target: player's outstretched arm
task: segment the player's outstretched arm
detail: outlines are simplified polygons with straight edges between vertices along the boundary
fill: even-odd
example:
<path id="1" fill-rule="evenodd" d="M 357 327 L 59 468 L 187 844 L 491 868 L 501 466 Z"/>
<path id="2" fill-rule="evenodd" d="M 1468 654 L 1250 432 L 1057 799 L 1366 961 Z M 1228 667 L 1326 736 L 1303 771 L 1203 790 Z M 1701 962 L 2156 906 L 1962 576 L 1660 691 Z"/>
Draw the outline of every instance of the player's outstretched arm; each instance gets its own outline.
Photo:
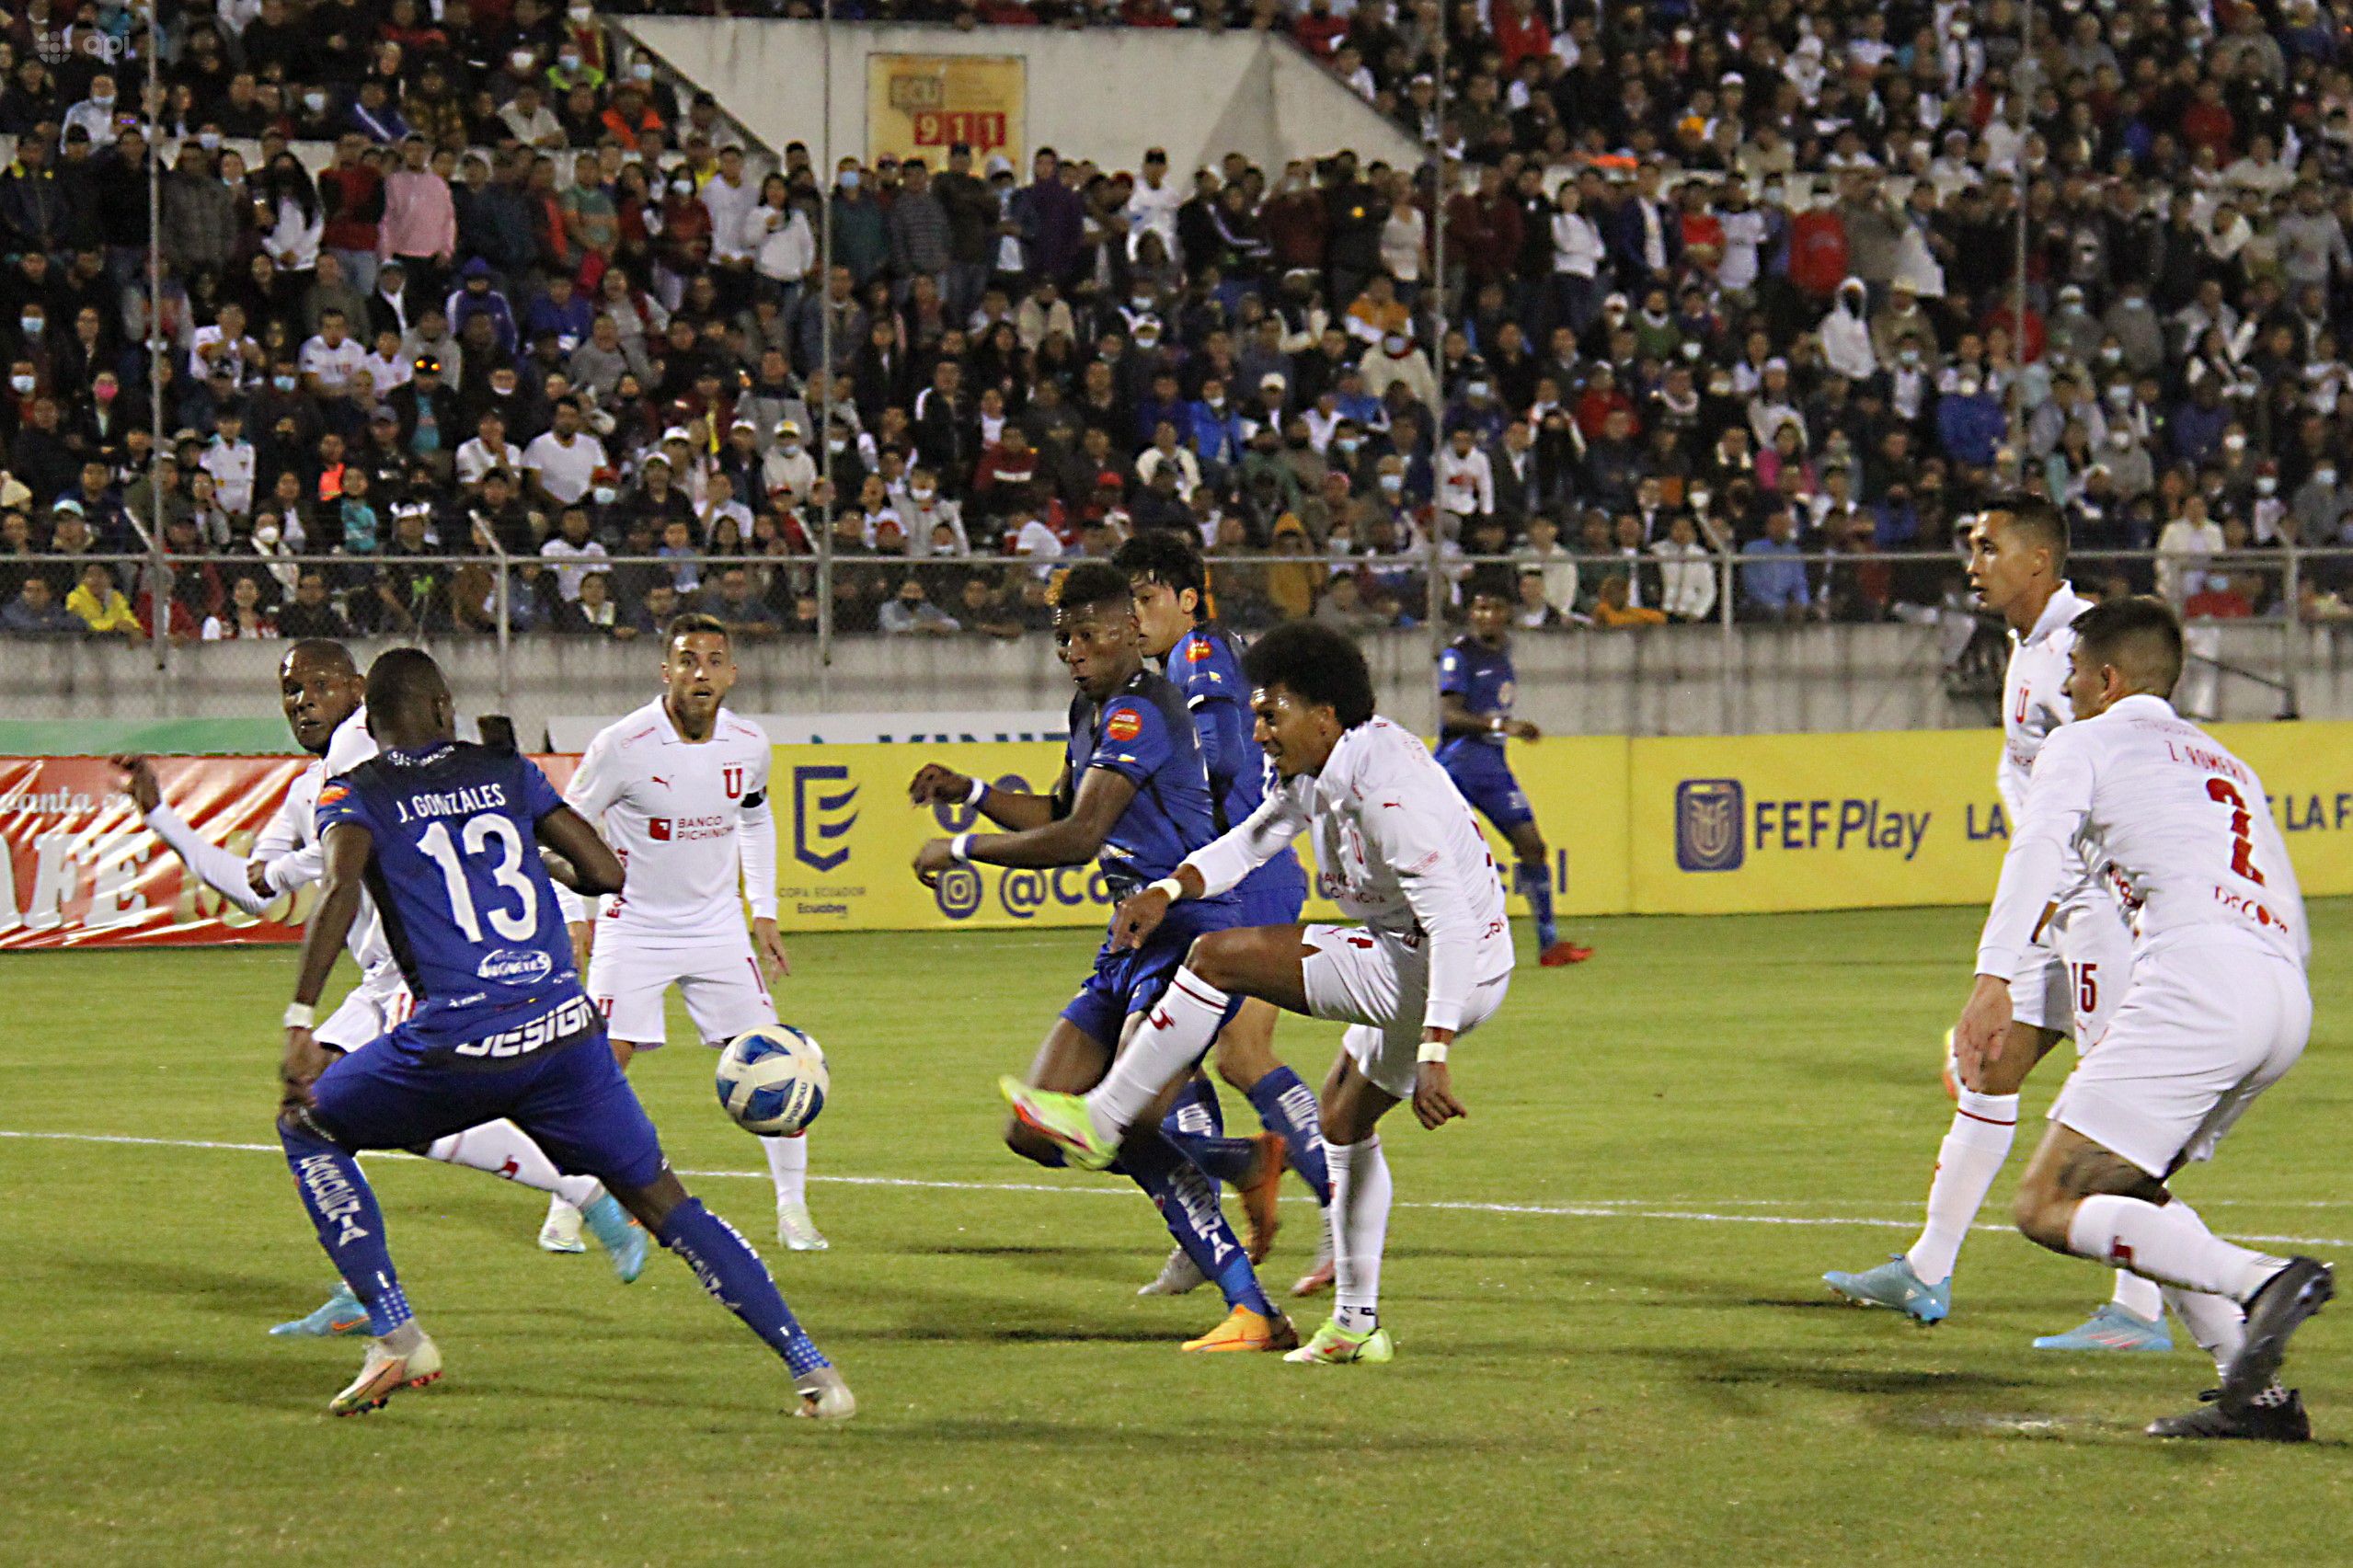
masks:
<path id="1" fill-rule="evenodd" d="M 537 838 L 545 850 L 553 852 L 553 857 L 542 856 L 551 876 L 578 893 L 591 896 L 621 892 L 626 876 L 620 861 L 587 820 L 568 806 L 561 806 L 542 818 L 536 826 Z"/>
<path id="2" fill-rule="evenodd" d="M 1004 834 L 966 834 L 928 841 L 919 850 L 913 863 L 918 876 L 929 887 L 940 874 L 966 860 L 1015 868 L 1047 868 L 1083 864 L 1093 859 L 1138 792 L 1135 782 L 1108 768 L 1088 768 L 1068 814 L 1036 827 Z"/>
<path id="3" fill-rule="evenodd" d="M 910 785 L 910 803 L 919 807 L 970 805 L 993 824 L 1011 832 L 1039 828 L 1054 819 L 1056 795 L 1006 790 L 936 764 L 925 764 L 915 775 Z"/>
<path id="4" fill-rule="evenodd" d="M 202 838 L 161 798 L 159 783 L 151 759 L 143 754 L 123 753 L 110 758 L 115 766 L 123 771 L 122 789 L 141 812 L 144 821 L 200 879 L 248 915 L 261 915 L 275 897 L 258 861 L 248 862 Z"/>

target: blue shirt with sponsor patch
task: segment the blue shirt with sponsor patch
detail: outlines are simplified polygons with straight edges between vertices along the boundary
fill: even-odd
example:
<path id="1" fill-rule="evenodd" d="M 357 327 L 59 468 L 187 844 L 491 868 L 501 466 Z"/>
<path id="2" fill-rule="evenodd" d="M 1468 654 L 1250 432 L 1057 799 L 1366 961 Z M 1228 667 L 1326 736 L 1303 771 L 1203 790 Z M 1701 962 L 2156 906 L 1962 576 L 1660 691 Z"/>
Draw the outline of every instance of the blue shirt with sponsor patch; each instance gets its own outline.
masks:
<path id="1" fill-rule="evenodd" d="M 568 930 L 537 849 L 536 824 L 564 803 L 537 765 L 511 750 L 451 740 L 411 751 L 387 750 L 329 782 L 320 793 L 315 821 L 321 838 L 344 823 L 366 828 L 373 840 L 364 881 L 383 921 L 387 944 L 417 1001 L 409 1030 L 429 1045 L 450 1045 L 494 1035 L 532 1008 L 543 1012 L 580 996 Z"/>
<path id="2" fill-rule="evenodd" d="M 1218 837 L 1209 780 L 1194 723 L 1176 685 L 1147 669 L 1099 704 L 1082 692 L 1073 700 L 1069 723 L 1070 794 L 1057 805 L 1066 814 L 1085 771 L 1107 768 L 1135 783 L 1136 794 L 1107 836 L 1097 860 L 1115 898 L 1124 898 L 1151 882 L 1170 876 L 1188 855 Z"/>
<path id="3" fill-rule="evenodd" d="M 1183 695 L 1194 722 L 1218 815 L 1215 824 L 1221 833 L 1247 819 L 1265 799 L 1270 763 L 1255 739 L 1249 682 L 1241 667 L 1239 648 L 1231 635 L 1220 628 L 1202 624 L 1185 634 L 1168 654 L 1166 675 Z M 1305 877 L 1293 851 L 1288 848 L 1250 874 L 1237 891 L 1245 898 L 1264 892 L 1279 903 L 1287 898 L 1294 909 L 1305 897 Z"/>
<path id="4" fill-rule="evenodd" d="M 1515 693 L 1514 670 L 1508 647 L 1491 647 L 1467 634 L 1452 643 L 1440 658 L 1439 689 L 1441 695 L 1454 695 L 1468 711 L 1480 715 L 1510 715 Z M 1470 745 L 1502 750 L 1506 738 L 1485 727 L 1444 727 L 1441 732 L 1440 760 L 1450 751 Z"/>

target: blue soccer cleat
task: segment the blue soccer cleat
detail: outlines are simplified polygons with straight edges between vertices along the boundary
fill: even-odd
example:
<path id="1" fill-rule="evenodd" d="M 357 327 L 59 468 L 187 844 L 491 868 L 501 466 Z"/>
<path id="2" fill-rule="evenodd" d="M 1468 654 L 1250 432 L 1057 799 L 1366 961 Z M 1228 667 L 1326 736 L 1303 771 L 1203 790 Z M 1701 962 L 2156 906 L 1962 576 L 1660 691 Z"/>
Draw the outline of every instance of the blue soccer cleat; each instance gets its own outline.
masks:
<path id="1" fill-rule="evenodd" d="M 339 1283 L 336 1291 L 326 1302 L 306 1316 L 271 1326 L 268 1332 L 272 1337 L 334 1337 L 366 1333 L 368 1327 L 368 1311 L 347 1284 Z"/>
<path id="2" fill-rule="evenodd" d="M 581 1212 L 582 1222 L 608 1254 L 614 1274 L 624 1285 L 631 1283 L 642 1273 L 649 1253 L 647 1233 L 610 1194 L 605 1194 Z"/>
<path id="3" fill-rule="evenodd" d="M 2085 1322 L 2063 1333 L 2037 1337 L 2031 1343 L 2036 1349 L 2065 1351 L 2130 1351 L 2170 1352 L 2174 1342 L 2164 1320 L 2152 1322 L 2109 1302 L 2102 1304 Z"/>
<path id="4" fill-rule="evenodd" d="M 1947 1317 L 1950 1308 L 1950 1279 L 1932 1287 L 1920 1279 L 1903 1254 L 1893 1254 L 1888 1262 L 1861 1273 L 1828 1272 L 1821 1277 L 1834 1291 L 1855 1304 L 1896 1309 L 1919 1322 L 1931 1325 Z"/>

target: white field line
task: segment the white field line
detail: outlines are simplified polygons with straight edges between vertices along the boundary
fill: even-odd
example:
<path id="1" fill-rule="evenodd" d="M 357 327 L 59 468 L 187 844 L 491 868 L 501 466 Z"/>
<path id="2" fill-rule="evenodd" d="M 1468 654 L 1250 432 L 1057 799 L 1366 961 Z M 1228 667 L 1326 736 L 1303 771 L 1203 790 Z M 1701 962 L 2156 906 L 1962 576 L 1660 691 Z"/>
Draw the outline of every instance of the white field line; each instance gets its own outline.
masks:
<path id="1" fill-rule="evenodd" d="M 1560 1218 L 1818 1228 L 1842 1227 L 1912 1230 L 1919 1222 L 1916 1217 L 1736 1213 L 1724 1210 L 1752 1205 L 1799 1207 L 1807 1200 L 1738 1200 L 1709 1207 L 1670 1207 L 1635 1198 L 1554 1203 L 1512 1203 L 1439 1200 L 1397 1202 L 1395 1207 L 1422 1210 Z M 1085 1185 L 1016 1182 L 977 1182 L 871 1175 L 812 1174 L 810 1182 L 879 1188 L 1046 1194 L 1067 1196 L 1127 1196 L 1126 1188 L 1108 1185 Z M 0 1129 L 0 1139 L 281 1154 L 281 1147 L 270 1144 L 67 1132 Z M 2232 1230 L 2233 1238 L 2246 1242 L 2328 1248 L 2353 1247 L 2353 1239 L 2253 1233 Z M 2325 1202 L 2266 1203 L 2259 1200 L 2202 1201 L 2199 1207 L 2336 1208 L 2347 1205 Z M 766 1171 L 680 1169 L 678 1175 L 697 1179 L 769 1181 Z M 382 1150 L 363 1157 L 407 1161 L 418 1156 Z M 1999 1233 L 2012 1228 L 1996 1224 L 1978 1224 L 1973 1230 Z M 1308 1202 L 1303 1195 L 1286 1201 Z"/>

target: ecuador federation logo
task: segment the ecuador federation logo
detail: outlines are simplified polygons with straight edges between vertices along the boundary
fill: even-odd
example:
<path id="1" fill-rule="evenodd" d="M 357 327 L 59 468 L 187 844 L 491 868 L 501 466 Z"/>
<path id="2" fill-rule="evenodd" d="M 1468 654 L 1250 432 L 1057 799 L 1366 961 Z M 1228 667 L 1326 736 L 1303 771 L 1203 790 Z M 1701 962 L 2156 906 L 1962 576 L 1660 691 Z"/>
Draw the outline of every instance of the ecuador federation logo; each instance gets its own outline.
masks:
<path id="1" fill-rule="evenodd" d="M 1107 723 L 1106 733 L 1111 740 L 1124 743 L 1134 740 L 1141 733 L 1142 724 L 1140 715 L 1133 708 L 1122 707 L 1113 711 Z"/>
<path id="2" fill-rule="evenodd" d="M 1682 781 L 1677 787 L 1675 808 L 1676 856 L 1680 870 L 1689 873 L 1732 871 L 1742 866 L 1745 852 L 1743 786 L 1735 779 L 1694 779 Z"/>

